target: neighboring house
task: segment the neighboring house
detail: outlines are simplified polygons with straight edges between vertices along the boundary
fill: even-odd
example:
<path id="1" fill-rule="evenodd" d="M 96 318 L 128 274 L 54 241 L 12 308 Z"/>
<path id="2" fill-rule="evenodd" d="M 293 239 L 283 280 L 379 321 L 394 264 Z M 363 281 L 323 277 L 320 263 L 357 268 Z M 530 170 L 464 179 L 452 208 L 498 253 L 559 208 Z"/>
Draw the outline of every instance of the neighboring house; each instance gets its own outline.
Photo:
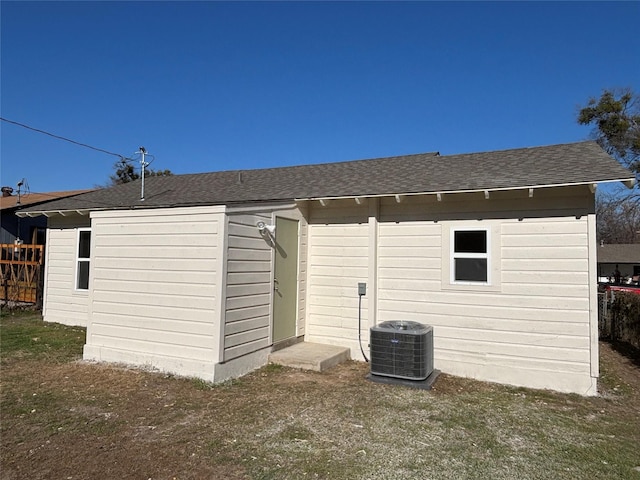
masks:
<path id="1" fill-rule="evenodd" d="M 47 215 L 49 239 L 43 316 L 45 320 L 87 326 L 84 359 L 144 365 L 216 382 L 237 376 L 264 365 L 271 350 L 299 340 L 347 346 L 353 358 L 362 359 L 358 342 L 358 282 L 367 282 L 367 292 L 362 302 L 363 344 L 367 351 L 369 328 L 384 320 L 411 320 L 434 326 L 435 367 L 446 373 L 489 381 L 592 395 L 596 393 L 598 366 L 597 252 L 594 195 L 597 183 L 621 181 L 632 187 L 635 177 L 593 142 L 447 156 L 432 153 L 338 163 L 147 178 L 143 201 L 140 182 L 129 183 L 28 209 L 28 215 Z"/>
<path id="2" fill-rule="evenodd" d="M 91 190 L 60 191 L 56 192 L 16 194 L 11 187 L 2 187 L 2 195 L 0 198 L 0 212 L 1 216 L 0 227 L 0 244 L 5 244 L 14 243 L 18 238 L 24 243 L 37 244 L 41 245 L 45 243 L 45 232 L 47 224 L 46 217 L 29 217 L 21 218 L 15 215 L 17 211 L 28 206 L 33 206 L 47 202 L 53 199 L 58 199 L 77 195 Z"/>
<path id="3" fill-rule="evenodd" d="M 614 282 L 614 273 L 617 268 L 620 273 L 622 283 L 631 280 L 637 282 L 640 275 L 640 244 L 604 244 L 598 246 L 597 250 L 598 264 L 598 279 L 602 282 Z"/>

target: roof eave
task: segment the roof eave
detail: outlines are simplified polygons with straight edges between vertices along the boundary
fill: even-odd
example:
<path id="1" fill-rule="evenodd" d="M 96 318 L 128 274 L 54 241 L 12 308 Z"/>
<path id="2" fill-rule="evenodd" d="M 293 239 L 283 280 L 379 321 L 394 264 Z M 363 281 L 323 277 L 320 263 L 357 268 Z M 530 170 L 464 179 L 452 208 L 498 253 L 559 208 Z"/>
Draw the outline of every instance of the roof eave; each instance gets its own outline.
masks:
<path id="1" fill-rule="evenodd" d="M 374 194 L 363 194 L 339 196 L 332 196 L 296 198 L 295 202 L 312 201 L 319 201 L 322 203 L 332 200 L 355 199 L 356 203 L 360 203 L 363 198 L 372 198 L 395 197 L 397 203 L 400 203 L 403 197 L 412 196 L 436 195 L 440 200 L 443 195 L 470 193 L 484 193 L 485 197 L 489 198 L 491 192 L 508 191 L 528 190 L 531 198 L 533 195 L 533 191 L 540 189 L 579 186 L 588 186 L 593 194 L 598 184 L 622 182 L 629 189 L 633 188 L 636 182 L 635 176 L 627 178 L 622 178 L 603 180 L 555 184 L 532 185 L 528 185 L 512 187 L 488 188 L 465 189 L 451 190 L 441 190 L 414 192 Z"/>
<path id="2" fill-rule="evenodd" d="M 633 188 L 636 182 L 636 177 L 567 183 L 534 185 L 527 185 L 511 187 L 443 190 L 412 192 L 394 192 L 375 194 L 360 194 L 327 196 L 301 197 L 293 199 L 297 203 L 308 201 L 318 201 L 325 203 L 331 200 L 353 199 L 359 204 L 366 198 L 373 198 L 394 197 L 397 203 L 401 202 L 404 197 L 435 195 L 440 201 L 444 195 L 471 193 L 483 193 L 486 199 L 490 199 L 491 192 L 524 190 L 529 192 L 529 197 L 533 197 L 535 190 L 548 188 L 568 187 L 586 185 L 594 193 L 598 184 L 621 182 L 629 188 Z M 18 211 L 14 213 L 20 218 L 44 216 L 48 217 L 78 215 L 85 216 L 94 211 L 126 209 L 171 207 L 176 205 L 151 206 L 140 205 L 128 207 L 120 206 L 94 208 L 61 209 Z M 266 203 L 262 200 L 254 201 L 244 201 L 236 203 Z M 288 201 L 292 199 L 278 199 L 279 202 Z"/>
<path id="3" fill-rule="evenodd" d="M 87 216 L 91 211 L 98 210 L 96 209 L 71 209 L 67 210 L 53 210 L 31 211 L 20 211 L 16 212 L 16 216 L 23 218 L 28 217 L 30 218 L 42 216 L 48 217 L 61 216 L 67 217 L 66 216 L 76 215 Z"/>

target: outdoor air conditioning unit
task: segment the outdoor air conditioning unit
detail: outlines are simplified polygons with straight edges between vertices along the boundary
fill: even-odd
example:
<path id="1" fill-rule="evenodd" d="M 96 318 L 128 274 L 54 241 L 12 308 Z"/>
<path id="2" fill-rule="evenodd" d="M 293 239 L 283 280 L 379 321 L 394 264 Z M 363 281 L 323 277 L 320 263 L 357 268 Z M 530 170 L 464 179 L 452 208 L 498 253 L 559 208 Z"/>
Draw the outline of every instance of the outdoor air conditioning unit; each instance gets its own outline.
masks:
<path id="1" fill-rule="evenodd" d="M 434 369 L 433 336 L 433 327 L 410 321 L 386 321 L 370 329 L 370 338 L 371 374 L 413 380 L 426 380 Z"/>

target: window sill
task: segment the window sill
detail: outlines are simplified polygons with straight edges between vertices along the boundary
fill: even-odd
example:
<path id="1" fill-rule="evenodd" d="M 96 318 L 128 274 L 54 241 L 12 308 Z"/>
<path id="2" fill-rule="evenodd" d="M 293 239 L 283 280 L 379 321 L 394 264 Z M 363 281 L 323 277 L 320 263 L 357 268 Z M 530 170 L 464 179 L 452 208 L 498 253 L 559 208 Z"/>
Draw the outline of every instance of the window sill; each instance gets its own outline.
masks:
<path id="1" fill-rule="evenodd" d="M 443 281 L 442 288 L 443 291 L 457 291 L 480 292 L 501 292 L 501 286 L 495 284 L 463 282 L 459 283 L 444 283 Z"/>

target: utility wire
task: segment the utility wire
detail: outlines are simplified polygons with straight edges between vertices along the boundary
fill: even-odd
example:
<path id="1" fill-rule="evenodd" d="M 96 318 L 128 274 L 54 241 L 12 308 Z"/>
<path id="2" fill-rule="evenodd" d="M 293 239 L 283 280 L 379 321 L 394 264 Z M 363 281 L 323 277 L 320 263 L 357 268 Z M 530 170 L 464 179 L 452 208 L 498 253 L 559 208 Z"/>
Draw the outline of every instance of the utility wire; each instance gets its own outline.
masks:
<path id="1" fill-rule="evenodd" d="M 117 157 L 121 159 L 126 159 L 125 156 L 86 144 L 79 142 L 73 140 L 68 138 L 53 134 L 49 132 L 26 125 L 15 121 L 0 117 L 0 120 L 40 133 L 74 144 L 80 146 L 104 153 Z"/>

